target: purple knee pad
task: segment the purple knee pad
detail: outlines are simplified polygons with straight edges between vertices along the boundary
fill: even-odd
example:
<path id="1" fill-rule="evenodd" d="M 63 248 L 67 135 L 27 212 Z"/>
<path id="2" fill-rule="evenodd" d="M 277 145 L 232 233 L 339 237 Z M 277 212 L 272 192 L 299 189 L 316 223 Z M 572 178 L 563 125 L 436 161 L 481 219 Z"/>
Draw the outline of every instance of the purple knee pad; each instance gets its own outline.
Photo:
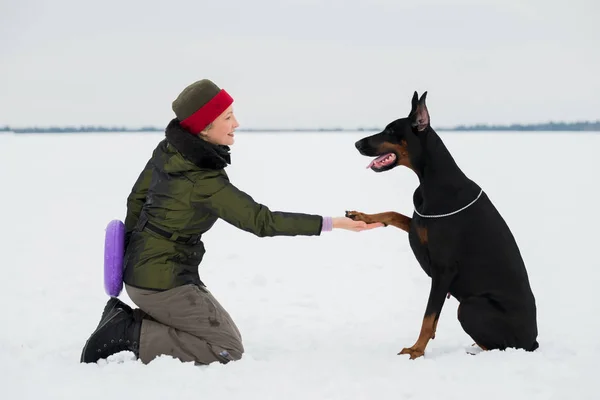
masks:
<path id="1" fill-rule="evenodd" d="M 106 226 L 104 256 L 104 286 L 106 294 L 112 297 L 118 297 L 122 290 L 123 286 L 123 269 L 124 247 L 125 227 L 123 222 L 119 220 L 113 220 Z"/>

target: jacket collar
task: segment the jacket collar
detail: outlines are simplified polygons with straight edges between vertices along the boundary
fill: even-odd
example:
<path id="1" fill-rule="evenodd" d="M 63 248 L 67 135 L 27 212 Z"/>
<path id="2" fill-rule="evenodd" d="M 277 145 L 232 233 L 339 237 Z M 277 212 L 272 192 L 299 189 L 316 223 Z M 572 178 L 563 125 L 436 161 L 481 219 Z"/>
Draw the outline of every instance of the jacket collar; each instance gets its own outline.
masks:
<path id="1" fill-rule="evenodd" d="M 176 150 L 182 154 L 187 159 L 192 162 L 197 166 L 201 168 L 214 169 L 222 169 L 231 164 L 231 160 L 228 146 L 218 145 L 213 144 L 206 141 L 197 136 L 190 133 L 181 126 L 178 119 L 173 119 L 168 125 L 165 132 L 168 142 L 174 146 Z"/>

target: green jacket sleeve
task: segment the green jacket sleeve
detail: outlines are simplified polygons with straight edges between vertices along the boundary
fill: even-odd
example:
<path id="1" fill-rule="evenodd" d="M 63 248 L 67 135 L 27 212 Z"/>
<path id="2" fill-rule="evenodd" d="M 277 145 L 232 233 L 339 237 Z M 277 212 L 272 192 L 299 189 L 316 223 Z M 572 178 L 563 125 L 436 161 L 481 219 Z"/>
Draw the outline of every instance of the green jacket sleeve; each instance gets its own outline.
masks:
<path id="1" fill-rule="evenodd" d="M 133 187 L 127 199 L 127 209 L 125 221 L 125 241 L 127 245 L 130 236 L 137 223 L 143 206 L 146 200 L 146 197 L 151 180 L 152 172 L 151 159 L 143 169 Z"/>
<path id="2" fill-rule="evenodd" d="M 253 198 L 230 183 L 225 174 L 217 173 L 198 180 L 194 186 L 193 200 L 216 216 L 236 227 L 260 237 L 283 236 L 295 236 L 300 235 L 305 236 L 320 235 L 323 221 L 322 216 L 309 214 L 275 211 L 271 211 L 268 207 L 253 200 Z"/>

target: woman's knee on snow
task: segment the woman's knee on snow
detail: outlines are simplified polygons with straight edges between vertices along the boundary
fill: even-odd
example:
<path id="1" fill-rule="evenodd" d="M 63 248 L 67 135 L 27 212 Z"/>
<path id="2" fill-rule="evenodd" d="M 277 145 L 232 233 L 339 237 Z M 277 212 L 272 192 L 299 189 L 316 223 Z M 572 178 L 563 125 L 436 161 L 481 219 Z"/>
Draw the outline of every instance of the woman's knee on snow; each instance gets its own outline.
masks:
<path id="1" fill-rule="evenodd" d="M 241 340 L 233 340 L 226 350 L 228 351 L 231 356 L 232 359 L 237 361 L 241 359 L 244 352 L 244 348 Z"/>
<path id="2" fill-rule="evenodd" d="M 241 359 L 244 352 L 243 347 L 240 341 L 239 343 L 232 343 L 226 348 L 221 346 L 213 345 L 209 345 L 214 353 L 217 357 L 219 362 L 224 363 L 231 361 L 237 361 Z"/>

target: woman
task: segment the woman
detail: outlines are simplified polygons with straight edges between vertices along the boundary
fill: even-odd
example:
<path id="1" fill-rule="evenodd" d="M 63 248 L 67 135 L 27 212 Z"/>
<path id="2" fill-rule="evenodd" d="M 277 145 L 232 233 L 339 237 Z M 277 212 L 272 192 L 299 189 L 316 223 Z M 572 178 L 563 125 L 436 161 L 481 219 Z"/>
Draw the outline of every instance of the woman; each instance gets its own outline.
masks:
<path id="1" fill-rule="evenodd" d="M 88 340 L 82 352 L 81 362 L 94 362 L 124 350 L 132 351 L 145 364 L 160 355 L 170 355 L 184 361 L 208 364 L 217 361 L 223 363 L 240 359 L 244 350 L 240 333 L 232 319 L 199 279 L 198 268 L 205 252 L 201 238 L 219 218 L 239 228 L 261 237 L 276 236 L 316 235 L 335 229 L 361 231 L 383 225 L 353 221 L 344 217 L 332 218 L 306 214 L 272 211 L 235 187 L 229 180 L 224 168 L 230 163 L 229 146 L 234 143 L 234 131 L 239 126 L 232 110 L 233 98 L 209 80 L 205 79 L 188 85 L 171 105 L 176 116 L 166 128 L 166 138 L 160 142 L 132 189 L 127 201 L 126 228 L 126 247 L 124 263 L 124 283 L 129 297 L 140 308 L 134 310 L 116 298 L 111 298 L 106 305 L 99 324 Z"/>

